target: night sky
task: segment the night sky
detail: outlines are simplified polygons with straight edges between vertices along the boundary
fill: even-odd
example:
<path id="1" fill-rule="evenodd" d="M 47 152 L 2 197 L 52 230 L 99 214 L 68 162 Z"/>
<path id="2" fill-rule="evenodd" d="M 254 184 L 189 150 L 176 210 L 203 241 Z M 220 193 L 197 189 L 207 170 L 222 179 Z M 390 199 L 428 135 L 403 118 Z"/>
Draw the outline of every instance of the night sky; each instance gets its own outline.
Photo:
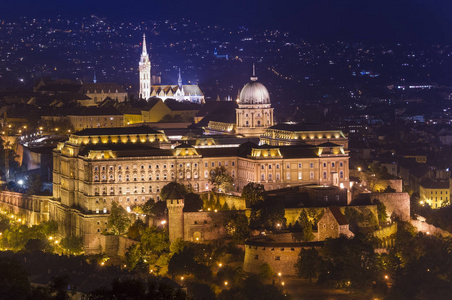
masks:
<path id="1" fill-rule="evenodd" d="M 185 17 L 195 21 L 212 24 L 238 26 L 244 25 L 253 28 L 276 28 L 296 33 L 305 38 L 313 40 L 352 40 L 431 43 L 452 43 L 452 1 L 448 0 L 303 0 L 294 1 L 280 0 L 244 0 L 214 1 L 200 0 L 174 1 L 128 0 L 124 1 L 114 0 L 39 0 L 3 0 L 0 16 L 10 18 L 21 16 L 39 17 L 60 15 L 67 16 L 86 16 L 91 14 L 120 20 L 177 19 Z"/>

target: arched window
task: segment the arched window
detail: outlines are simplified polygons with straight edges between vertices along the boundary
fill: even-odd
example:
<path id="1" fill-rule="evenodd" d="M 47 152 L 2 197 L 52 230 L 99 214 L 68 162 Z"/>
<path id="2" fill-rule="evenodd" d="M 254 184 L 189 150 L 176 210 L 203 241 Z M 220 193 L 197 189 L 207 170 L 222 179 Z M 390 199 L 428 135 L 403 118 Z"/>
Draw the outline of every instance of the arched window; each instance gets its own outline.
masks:
<path id="1" fill-rule="evenodd" d="M 118 176 L 118 181 L 122 181 L 122 176 L 120 173 Z"/>
<path id="2" fill-rule="evenodd" d="M 130 181 L 130 177 L 129 174 L 126 174 L 126 181 Z"/>
<path id="3" fill-rule="evenodd" d="M 323 179 L 327 179 L 327 172 L 324 171 L 323 174 Z"/>
<path id="4" fill-rule="evenodd" d="M 341 171 L 340 171 L 339 175 L 340 173 L 340 178 L 344 178 L 344 173 L 345 172 Z"/>
<path id="5" fill-rule="evenodd" d="M 272 179 L 272 174 L 268 174 L 268 180 L 271 181 Z"/>
<path id="6" fill-rule="evenodd" d="M 265 175 L 263 172 L 261 175 L 261 181 L 264 181 L 265 179 Z"/>

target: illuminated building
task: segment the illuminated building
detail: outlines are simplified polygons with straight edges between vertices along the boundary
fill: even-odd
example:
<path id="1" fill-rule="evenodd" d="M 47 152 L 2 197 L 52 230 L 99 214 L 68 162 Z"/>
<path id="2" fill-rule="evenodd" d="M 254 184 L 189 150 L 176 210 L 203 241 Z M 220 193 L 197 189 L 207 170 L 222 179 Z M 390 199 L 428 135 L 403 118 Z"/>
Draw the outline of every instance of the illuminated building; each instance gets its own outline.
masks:
<path id="1" fill-rule="evenodd" d="M 156 97 L 161 99 L 164 101 L 168 99 L 174 99 L 178 101 L 187 101 L 201 104 L 205 102 L 204 94 L 203 94 L 198 85 L 183 85 L 180 69 L 179 68 L 178 81 L 178 85 L 152 85 L 151 78 L 151 62 L 150 62 L 146 47 L 145 35 L 143 35 L 143 49 L 139 63 L 140 83 L 140 93 L 139 91 L 140 98 L 148 100 L 151 97 Z"/>
<path id="2" fill-rule="evenodd" d="M 420 198 L 421 204 L 428 204 L 432 208 L 440 208 L 444 205 L 450 204 L 450 193 L 449 182 L 441 182 L 425 181 L 420 184 L 419 189 Z"/>

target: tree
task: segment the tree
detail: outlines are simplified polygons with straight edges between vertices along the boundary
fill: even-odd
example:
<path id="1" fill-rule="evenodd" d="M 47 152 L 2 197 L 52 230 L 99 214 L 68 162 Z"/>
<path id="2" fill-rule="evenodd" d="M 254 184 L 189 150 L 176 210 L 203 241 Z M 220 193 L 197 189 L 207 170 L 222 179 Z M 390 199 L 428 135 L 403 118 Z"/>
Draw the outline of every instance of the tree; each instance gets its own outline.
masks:
<path id="1" fill-rule="evenodd" d="M 128 229 L 127 234 L 128 237 L 135 240 L 139 241 L 141 238 L 142 232 L 146 229 L 146 225 L 144 223 L 141 219 L 137 219 Z"/>
<path id="2" fill-rule="evenodd" d="M 387 217 L 386 206 L 380 201 L 376 199 L 372 202 L 377 205 L 377 209 L 378 217 L 379 222 L 382 223 L 387 221 Z"/>
<path id="3" fill-rule="evenodd" d="M 201 210 L 203 206 L 203 202 L 201 198 L 198 194 L 192 193 L 188 193 L 185 197 L 184 209 L 182 210 L 185 212 L 197 212 Z"/>
<path id="4" fill-rule="evenodd" d="M 111 210 L 110 214 L 108 218 L 108 226 L 111 231 L 116 235 L 120 235 L 125 232 L 126 228 L 127 229 L 131 222 L 129 217 L 127 211 L 115 201 L 112 202 Z"/>
<path id="5" fill-rule="evenodd" d="M 220 192 L 227 192 L 233 189 L 233 179 L 227 172 L 226 168 L 223 166 L 219 167 L 216 167 L 211 173 L 210 182 L 214 185 L 214 189 Z"/>
<path id="6" fill-rule="evenodd" d="M 31 286 L 29 281 L 27 272 L 23 268 L 17 261 L 4 258 L 0 258 L 0 268 L 1 272 L 0 281 L 0 299 L 28 299 L 28 295 L 30 294 Z"/>
<path id="7" fill-rule="evenodd" d="M 302 210 L 298 219 L 299 223 L 301 227 L 301 239 L 304 241 L 310 241 L 315 238 L 314 237 L 311 220 L 310 222 L 307 212 L 305 211 L 307 210 Z"/>
<path id="8" fill-rule="evenodd" d="M 235 212 L 235 213 L 230 214 L 224 223 L 225 228 L 229 235 L 236 241 L 240 243 L 244 243 L 245 239 L 249 237 L 250 232 L 248 224 L 248 220 L 245 214 Z"/>
<path id="9" fill-rule="evenodd" d="M 259 268 L 259 275 L 260 275 L 262 279 L 267 280 L 267 279 L 271 279 L 274 275 L 275 274 L 271 267 L 268 263 L 263 263 Z"/>
<path id="10" fill-rule="evenodd" d="M 68 253 L 77 255 L 83 252 L 83 242 L 81 237 L 72 236 L 70 237 L 66 237 L 62 239 L 60 243 L 61 247 L 67 251 Z"/>
<path id="11" fill-rule="evenodd" d="M 322 259 L 320 256 L 318 251 L 314 248 L 308 249 L 302 249 L 299 254 L 297 261 L 295 265 L 296 272 L 299 277 L 308 278 L 312 283 L 312 278 L 317 277 L 320 272 L 322 264 Z"/>
<path id="12" fill-rule="evenodd" d="M 263 185 L 261 184 L 251 182 L 244 186 L 244 187 L 242 191 L 242 197 L 246 202 L 247 208 L 251 205 L 255 205 L 258 201 L 263 201 L 264 199 L 265 193 L 265 189 Z"/>
<path id="13" fill-rule="evenodd" d="M 256 229 L 261 228 L 265 228 L 271 230 L 279 228 L 284 228 L 286 223 L 285 214 L 285 210 L 284 206 L 282 202 L 278 200 L 275 201 L 267 199 L 266 201 L 260 202 L 256 205 L 252 207 L 250 219 L 250 227 Z"/>

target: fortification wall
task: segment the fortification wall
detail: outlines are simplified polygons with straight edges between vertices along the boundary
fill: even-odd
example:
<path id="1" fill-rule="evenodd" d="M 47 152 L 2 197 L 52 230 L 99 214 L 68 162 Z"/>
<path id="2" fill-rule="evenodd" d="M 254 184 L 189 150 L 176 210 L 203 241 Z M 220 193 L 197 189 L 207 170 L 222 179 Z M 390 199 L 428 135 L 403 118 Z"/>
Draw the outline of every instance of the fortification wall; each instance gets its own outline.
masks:
<path id="1" fill-rule="evenodd" d="M 445 237 L 452 236 L 452 234 L 449 232 L 435 226 L 422 221 L 416 220 L 411 220 L 411 224 L 415 227 L 416 227 L 418 231 L 428 234 L 437 235 L 437 234 L 441 235 Z"/>
<path id="2" fill-rule="evenodd" d="M 402 179 L 398 179 L 386 180 L 379 179 L 381 180 L 376 180 L 371 184 L 370 185 L 372 189 L 372 191 L 377 192 L 382 192 L 389 186 L 394 189 L 396 193 L 402 193 Z"/>
<path id="3" fill-rule="evenodd" d="M 263 246 L 245 245 L 245 255 L 243 268 L 245 272 L 259 273 L 261 265 L 267 263 L 275 273 L 281 272 L 284 277 L 286 275 L 291 276 L 296 275 L 295 264 L 297 262 L 298 256 L 302 248 L 311 248 L 314 246 L 293 246 L 289 245 L 285 246 L 280 245 L 279 247 L 275 246 Z"/>
<path id="4" fill-rule="evenodd" d="M 201 198 L 204 202 L 205 203 L 216 203 L 218 202 L 222 207 L 226 204 L 229 209 L 242 210 L 246 209 L 246 202 L 240 196 L 232 194 L 217 193 L 213 193 L 207 192 L 208 193 L 203 193 L 201 194 Z M 212 206 L 212 210 L 214 209 Z"/>
<path id="5" fill-rule="evenodd" d="M 184 240 L 194 242 L 202 242 L 206 241 L 215 240 L 227 236 L 227 233 L 224 227 L 224 223 L 228 216 L 237 211 L 220 211 L 216 212 L 210 211 L 205 211 L 201 212 L 184 212 Z"/>
<path id="6" fill-rule="evenodd" d="M 385 205 L 388 218 L 399 218 L 404 221 L 410 221 L 410 198 L 408 193 L 372 193 L 370 196 L 371 200 L 377 199 Z"/>

